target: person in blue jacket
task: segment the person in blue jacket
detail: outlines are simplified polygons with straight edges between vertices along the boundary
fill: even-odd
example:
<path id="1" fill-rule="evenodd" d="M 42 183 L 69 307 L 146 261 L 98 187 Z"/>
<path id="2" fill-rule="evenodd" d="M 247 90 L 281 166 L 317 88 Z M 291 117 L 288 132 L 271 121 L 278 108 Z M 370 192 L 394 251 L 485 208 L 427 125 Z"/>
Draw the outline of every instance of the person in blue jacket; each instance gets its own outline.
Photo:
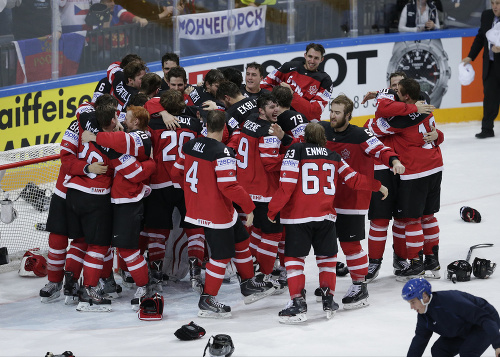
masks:
<path id="1" fill-rule="evenodd" d="M 455 290 L 432 292 L 430 283 L 423 278 L 415 278 L 408 281 L 402 289 L 402 298 L 410 303 L 410 308 L 418 312 L 417 324 L 414 337 L 407 353 L 407 357 L 422 356 L 431 336 L 435 331 L 440 336 L 431 348 L 432 357 L 440 356 L 481 356 L 491 344 L 495 351 L 495 356 L 500 357 L 500 317 L 496 309 L 484 299 L 467 293 Z"/>

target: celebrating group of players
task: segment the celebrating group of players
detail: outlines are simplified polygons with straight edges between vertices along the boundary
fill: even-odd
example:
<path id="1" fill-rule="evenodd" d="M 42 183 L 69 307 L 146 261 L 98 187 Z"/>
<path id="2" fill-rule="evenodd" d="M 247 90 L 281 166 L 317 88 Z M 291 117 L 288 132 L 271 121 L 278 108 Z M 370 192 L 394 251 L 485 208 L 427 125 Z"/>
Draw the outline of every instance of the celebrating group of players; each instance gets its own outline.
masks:
<path id="1" fill-rule="evenodd" d="M 199 317 L 229 317 L 232 309 L 216 299 L 228 265 L 232 263 L 237 271 L 245 303 L 251 303 L 272 294 L 283 293 L 288 287 L 291 301 L 279 314 L 282 323 L 298 323 L 306 320 L 304 260 L 313 246 L 319 271 L 319 287 L 315 293 L 329 319 L 340 306 L 334 301 L 337 272 L 341 273 L 343 264 L 336 261 L 339 241 L 353 282 L 341 301 L 345 310 L 368 306 L 368 283 L 377 277 L 381 264 L 390 220 L 394 218 L 393 227 L 395 276 L 402 281 L 425 274 L 439 277 L 438 243 L 439 229 L 434 213 L 439 210 L 440 186 L 443 163 L 439 146 L 444 137 L 436 128 L 431 105 L 426 104 L 417 82 L 401 73 L 391 74 L 391 88 L 368 93 L 364 100 L 377 98 L 378 106 L 375 116 L 363 128 L 350 124 L 354 103 L 344 94 L 332 99 L 332 82 L 329 76 L 318 68 L 326 53 L 322 45 L 312 43 L 307 46 L 303 61 L 287 62 L 264 78 L 262 66 L 254 62 L 247 65 L 244 85 L 241 72 L 230 68 L 209 71 L 200 86 L 188 86 L 186 72 L 173 53 L 162 57 L 163 79 L 154 73 L 147 73 L 146 65 L 136 55 L 129 55 L 108 67 L 107 76 L 99 82 L 92 102 L 80 106 L 61 143 L 61 167 L 47 222 L 49 237 L 49 283 L 39 292 L 43 302 L 55 300 L 63 287 L 67 302 L 78 300 L 78 311 L 107 311 L 121 289 L 113 277 L 113 256 L 115 248 L 124 283 L 138 286 L 132 304 L 137 309 L 142 301 L 162 292 L 163 266 L 166 242 L 174 226 L 172 217 L 175 207 L 181 212 L 181 226 L 186 234 L 189 271 L 193 289 L 200 293 Z M 360 244 L 365 237 L 365 216 L 370 218 L 369 257 Z M 321 114 L 329 104 L 330 122 L 320 121 Z M 82 270 L 84 275 L 81 286 L 77 283 Z M 201 276 L 202 265 L 206 271 L 204 282 Z M 277 255 L 281 264 L 275 270 Z"/>

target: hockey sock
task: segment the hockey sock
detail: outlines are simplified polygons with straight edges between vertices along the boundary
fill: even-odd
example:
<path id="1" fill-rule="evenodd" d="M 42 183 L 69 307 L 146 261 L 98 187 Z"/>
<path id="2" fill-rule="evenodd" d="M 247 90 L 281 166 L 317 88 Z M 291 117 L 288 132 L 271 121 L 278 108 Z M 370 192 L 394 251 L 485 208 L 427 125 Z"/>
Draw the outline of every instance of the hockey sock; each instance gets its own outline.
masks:
<path id="1" fill-rule="evenodd" d="M 229 258 L 227 259 L 216 260 L 210 259 L 206 265 L 205 274 L 205 280 L 204 293 L 214 296 L 217 295 L 225 275 L 226 267 L 230 260 Z"/>
<path id="2" fill-rule="evenodd" d="M 253 262 L 251 254 L 249 248 L 249 239 L 244 240 L 246 241 L 240 242 L 235 244 L 235 250 L 236 252 L 233 261 L 236 267 L 237 271 L 240 276 L 242 280 L 251 279 L 254 275 Z"/>
<path id="3" fill-rule="evenodd" d="M 304 271 L 305 261 L 305 257 L 285 257 L 285 265 L 287 273 L 287 280 L 291 299 L 302 296 L 301 293 L 305 286 L 305 278 Z"/>
<path id="4" fill-rule="evenodd" d="M 396 255 L 401 258 L 407 259 L 406 243 L 405 232 L 405 227 L 406 223 L 402 220 L 398 219 L 394 219 L 392 227 L 393 241 L 393 248 Z"/>
<path id="5" fill-rule="evenodd" d="M 48 281 L 57 283 L 63 281 L 64 273 L 64 268 L 66 257 L 66 249 L 68 245 L 68 237 L 66 236 L 53 233 L 49 233 L 49 247 L 47 263 L 48 275 Z"/>
<path id="6" fill-rule="evenodd" d="M 200 265 L 203 260 L 204 256 L 205 246 L 204 232 L 202 228 L 195 229 L 185 229 L 188 241 L 188 258 L 196 257 Z"/>
<path id="7" fill-rule="evenodd" d="M 375 219 L 370 221 L 370 228 L 368 238 L 368 251 L 370 259 L 382 259 L 383 255 L 387 238 L 387 234 L 389 223 L 389 219 Z"/>
<path id="8" fill-rule="evenodd" d="M 119 253 L 117 256 L 117 264 L 120 270 L 124 271 L 128 271 L 128 268 L 125 261 L 123 259 Z"/>
<path id="9" fill-rule="evenodd" d="M 424 237 L 420 218 L 416 219 L 410 218 L 412 219 L 406 219 L 405 234 L 406 239 L 407 257 L 409 259 L 413 259 L 418 257 L 418 253 L 423 249 L 424 241 Z"/>
<path id="10" fill-rule="evenodd" d="M 433 253 L 432 248 L 439 244 L 439 231 L 440 233 L 438 221 L 434 215 L 427 215 L 422 217 L 422 227 L 424 238 L 424 255 L 432 255 Z"/>
<path id="11" fill-rule="evenodd" d="M 272 273 L 278 250 L 278 245 L 282 237 L 282 233 L 263 233 L 261 241 L 259 244 L 256 257 L 258 262 L 260 266 L 260 270 L 263 274 L 267 275 Z"/>
<path id="12" fill-rule="evenodd" d="M 109 246 L 101 246 L 90 244 L 88 246 L 87 252 L 85 256 L 83 269 L 84 285 L 93 287 L 97 286 L 103 268 L 104 258 L 108 251 Z"/>
<path id="13" fill-rule="evenodd" d="M 361 246 L 360 241 L 355 241 L 351 242 L 340 242 L 340 245 L 346 257 L 346 263 L 349 269 L 351 275 L 352 281 L 364 281 L 366 276 L 368 272 L 368 258 L 367 253 L 363 250 Z"/>
<path id="14" fill-rule="evenodd" d="M 250 242 L 249 247 L 251 254 L 255 257 L 257 257 L 257 249 L 262 237 L 262 231 L 254 226 L 253 225 L 250 235 Z"/>
<path id="15" fill-rule="evenodd" d="M 149 236 L 148 251 L 148 257 L 150 262 L 159 260 L 163 261 L 165 254 L 166 246 L 165 248 L 166 240 L 170 235 L 170 230 L 166 229 L 146 229 Z"/>
<path id="16" fill-rule="evenodd" d="M 334 296 L 336 285 L 336 273 L 337 255 L 333 256 L 316 256 L 316 262 L 319 269 L 319 286 L 322 288 L 326 287 L 330 288 L 330 293 Z"/>
<path id="17" fill-rule="evenodd" d="M 142 256 L 147 249 L 148 249 L 149 237 L 148 233 L 144 231 L 142 231 L 140 232 L 139 241 L 139 249 L 141 253 Z"/>
<path id="18" fill-rule="evenodd" d="M 80 238 L 76 239 L 73 239 L 70 244 L 68 251 L 66 255 L 66 259 L 65 270 L 73 273 L 73 279 L 78 280 L 81 274 L 83 268 L 84 260 L 88 246 L 88 244 L 84 242 L 84 238 Z"/>
<path id="19" fill-rule="evenodd" d="M 123 259 L 126 264 L 129 271 L 137 286 L 145 286 L 148 282 L 149 279 L 148 274 L 148 269 L 146 261 L 144 257 L 140 253 L 140 249 L 132 249 L 118 248 L 118 253 Z"/>
<path id="20" fill-rule="evenodd" d="M 108 251 L 104 258 L 103 264 L 103 268 L 101 274 L 101 278 L 109 278 L 113 272 L 114 252 L 114 248 L 110 247 L 109 247 Z"/>
<path id="21" fill-rule="evenodd" d="M 284 227 L 281 240 L 280 241 L 278 245 L 278 255 L 280 266 L 284 268 L 285 266 L 285 254 L 284 256 L 285 248 L 285 244 L 286 228 Z"/>

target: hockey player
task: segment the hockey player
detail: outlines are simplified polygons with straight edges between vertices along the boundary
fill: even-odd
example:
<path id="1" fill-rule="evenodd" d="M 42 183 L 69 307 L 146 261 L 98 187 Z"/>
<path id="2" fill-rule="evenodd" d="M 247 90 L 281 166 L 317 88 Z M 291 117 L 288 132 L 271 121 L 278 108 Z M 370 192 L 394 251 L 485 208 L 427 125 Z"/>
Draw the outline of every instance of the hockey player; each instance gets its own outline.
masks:
<path id="1" fill-rule="evenodd" d="M 139 249 L 139 238 L 144 214 L 143 198 L 147 197 L 151 191 L 150 187 L 140 182 L 132 182 L 119 170 L 115 169 L 116 172 L 111 189 L 111 199 L 113 211 L 113 229 L 112 246 L 117 248 L 118 253 L 125 263 L 138 288 L 132 301 L 133 308 L 138 309 L 141 299 L 152 294 L 154 287 L 149 280 L 147 264 Z M 152 174 L 156 166 L 150 156 L 152 150 L 150 137 L 145 133 L 149 120 L 149 113 L 143 107 L 129 106 L 124 123 L 127 128 L 127 132 L 97 132 L 96 135 L 86 130 L 82 135 L 82 142 L 95 142 L 101 146 L 113 149 L 117 152 L 135 157 L 141 162 L 152 161 L 148 165 L 148 172 Z"/>
<path id="2" fill-rule="evenodd" d="M 395 149 L 400 155 L 407 168 L 406 172 L 400 176 L 397 198 L 397 211 L 395 217 L 404 222 L 406 245 L 408 257 L 411 261 L 409 266 L 396 273 L 398 276 L 397 280 L 405 281 L 418 275 L 423 275 L 426 269 L 437 273 L 439 265 L 438 257 L 439 229 L 434 214 L 439 211 L 440 203 L 440 187 L 442 175 L 443 162 L 440 148 L 433 142 L 424 141 L 423 136 L 435 126 L 435 120 L 432 114 L 412 113 L 406 116 L 393 117 L 388 120 L 379 117 L 369 128 L 377 135 L 393 135 L 393 144 Z M 414 104 L 420 99 L 420 87 L 417 81 L 410 79 L 404 79 L 399 82 L 397 95 L 401 101 L 407 104 Z M 426 243 L 421 223 L 427 224 L 437 233 L 429 236 Z M 424 266 L 423 258 L 424 250 L 428 261 Z"/>
<path id="3" fill-rule="evenodd" d="M 224 80 L 220 84 L 216 93 L 216 98 L 223 103 L 226 108 L 226 123 L 230 137 L 236 129 L 239 133 L 240 126 L 250 115 L 258 113 L 256 98 L 245 97 L 237 86 L 232 82 Z"/>
<path id="4" fill-rule="evenodd" d="M 500 357 L 500 317 L 496 309 L 484 299 L 467 293 L 455 290 L 432 292 L 431 284 L 423 278 L 415 278 L 408 281 L 402 289 L 402 298 L 410 303 L 410 308 L 418 313 L 415 333 L 407 354 L 408 357 L 421 357 L 425 350 L 434 332 L 440 335 L 431 348 L 431 356 L 467 356 L 476 357 L 483 356 L 490 345 L 494 348 L 495 357 Z"/>
<path id="5" fill-rule="evenodd" d="M 164 75 L 161 84 L 161 91 L 165 91 L 169 89 L 170 89 L 170 85 L 167 79 L 167 76 L 170 70 L 175 67 L 180 65 L 180 63 L 179 56 L 174 53 L 170 52 L 164 54 L 161 59 L 162 66 L 162 70 Z"/>
<path id="6" fill-rule="evenodd" d="M 202 86 L 189 87 L 187 91 L 194 106 L 202 107 L 206 110 L 213 110 L 217 109 L 221 110 L 225 110 L 224 105 L 216 100 L 216 94 L 219 84 L 225 79 L 221 71 L 216 69 L 211 69 L 205 76 Z"/>
<path id="7" fill-rule="evenodd" d="M 165 255 L 165 245 L 173 226 L 173 216 L 174 208 L 177 208 L 181 216 L 180 227 L 185 229 L 188 240 L 188 257 L 190 265 L 190 277 L 193 289 L 201 293 L 202 288 L 201 275 L 201 264 L 204 257 L 205 245 L 202 229 L 192 224 L 185 222 L 186 207 L 183 192 L 179 184 L 174 183 L 172 179 L 172 169 L 175 162 L 182 155 L 182 148 L 185 143 L 201 135 L 202 123 L 197 117 L 192 107 L 186 107 L 182 92 L 173 88 L 162 93 L 159 101 L 155 98 L 147 103 L 146 107 L 151 115 L 149 130 L 153 144 L 153 157 L 157 165 L 157 170 L 151 178 L 152 193 L 145 203 L 145 231 L 149 236 L 149 263 L 153 271 L 162 271 L 162 266 Z M 180 127 L 173 131 L 168 129 L 158 114 L 161 110 L 166 110 L 171 114 L 177 116 Z M 173 75 L 176 68 L 172 68 L 168 75 Z"/>
<path id="8" fill-rule="evenodd" d="M 177 160 L 172 171 L 174 181 L 179 182 L 184 188 L 187 212 L 185 221 L 204 227 L 205 238 L 209 245 L 211 252 L 210 261 L 206 264 L 205 285 L 198 305 L 200 309 L 197 316 L 204 317 L 231 317 L 231 308 L 217 301 L 216 297 L 222 283 L 227 265 L 232 258 L 241 279 L 240 286 L 241 292 L 245 297 L 245 303 L 251 303 L 272 293 L 275 289 L 271 283 L 257 282 L 254 276 L 252 258 L 248 247 L 249 241 L 247 232 L 233 207 L 233 202 L 240 206 L 243 211 L 249 215 L 247 223 L 251 223 L 255 206 L 249 195 L 238 182 L 236 178 L 236 160 L 231 149 L 221 143 L 225 122 L 225 114 L 220 111 L 212 111 L 208 113 L 207 123 L 208 137 L 202 137 L 191 140 L 183 146 L 184 157 L 180 156 Z"/>
<path id="9" fill-rule="evenodd" d="M 332 298 L 335 292 L 336 278 L 335 274 L 337 247 L 335 227 L 336 213 L 334 206 L 335 193 L 339 178 L 351 188 L 382 192 L 384 199 L 387 195 L 387 189 L 377 181 L 359 174 L 350 168 L 338 154 L 327 149 L 324 128 L 318 123 L 309 123 L 305 129 L 305 143 L 293 144 L 288 150 L 281 166 L 280 185 L 269 204 L 268 219 L 273 220 L 279 211 L 282 223 L 286 225 L 285 261 L 291 300 L 290 304 L 279 313 L 281 323 L 294 323 L 306 321 L 307 308 L 304 291 L 305 281 L 304 269 L 305 259 L 312 245 L 319 270 L 319 280 L 323 307 L 330 319 L 339 307 Z"/>
<path id="10" fill-rule="evenodd" d="M 346 260 L 353 283 L 342 300 L 345 309 L 351 309 L 363 307 L 368 305 L 368 292 L 365 277 L 368 272 L 368 258 L 360 243 L 365 237 L 364 222 L 370 204 L 371 192 L 365 190 L 355 191 L 345 185 L 339 185 L 334 206 L 338 215 L 336 224 L 338 236 L 341 248 L 346 256 Z M 346 96 L 340 95 L 331 102 L 330 117 L 330 122 L 319 122 L 325 129 L 327 140 L 327 147 L 339 153 L 344 160 L 356 171 L 368 177 L 373 177 L 374 159 L 379 159 L 388 166 L 392 167 L 394 174 L 404 173 L 404 167 L 398 159 L 396 153 L 390 148 L 385 146 L 368 130 L 350 124 L 353 108 L 353 102 Z"/>
<path id="11" fill-rule="evenodd" d="M 396 209 L 398 177 L 392 174 L 390 168 L 385 165 L 376 162 L 374 169 L 376 178 L 388 187 L 390 194 L 390 198 L 381 202 L 377 194 L 373 192 L 368 215 L 370 222 L 370 229 L 368 237 L 369 262 L 368 273 L 366 277 L 368 283 L 377 277 L 380 270 L 387 237 L 388 227 Z M 420 100 L 414 104 L 407 104 L 399 101 L 397 94 L 397 85 L 401 79 L 407 78 L 404 72 L 395 72 L 390 75 L 390 90 L 386 89 L 379 91 L 376 98 L 378 104 L 374 119 L 370 119 L 365 125 L 367 127 L 379 117 L 389 118 L 399 115 L 407 115 L 411 113 L 431 113 L 435 107 L 426 103 L 430 101 L 426 93 L 421 92 Z M 392 226 L 393 242 L 393 267 L 395 272 L 408 266 L 404 228 L 405 223 L 395 218 Z M 444 139 L 442 132 L 433 127 L 431 131 L 423 135 L 424 140 L 427 144 L 433 142 L 438 146 Z M 423 225 L 424 237 L 429 240 L 437 240 L 439 232 L 437 225 L 434 221 Z M 378 137 L 386 146 L 393 147 L 392 136 Z M 439 266 L 429 267 L 434 275 L 439 275 Z M 373 92 L 369 92 L 365 98 L 366 99 Z"/>
<path id="12" fill-rule="evenodd" d="M 309 121 L 316 120 L 320 120 L 323 111 L 331 98 L 333 88 L 333 84 L 329 75 L 319 69 L 320 63 L 324 61 L 325 48 L 320 44 L 310 43 L 307 47 L 304 55 L 305 61 L 297 61 L 287 62 L 264 78 L 261 84 L 261 88 L 270 90 L 277 85 L 285 86 L 291 88 L 293 93 L 293 99 L 291 105 L 293 109 L 305 115 Z"/>
<path id="13" fill-rule="evenodd" d="M 65 203 L 67 189 L 63 184 L 64 181 L 71 165 L 79 165 L 81 170 L 72 170 L 84 175 L 83 168 L 87 165 L 86 161 L 79 160 L 76 156 L 78 149 L 79 126 L 77 120 L 73 120 L 65 132 L 61 144 L 61 162 L 65 163 L 60 167 L 59 174 L 56 183 L 56 187 L 52 196 L 46 225 L 46 229 L 49 233 L 49 249 L 47 263 L 49 281 L 40 291 L 41 302 L 46 303 L 53 301 L 60 296 L 60 291 L 63 285 L 63 278 L 66 278 L 64 293 L 67 297 L 65 302 L 70 303 L 77 294 L 77 283 L 83 264 L 83 258 L 87 249 L 87 246 L 83 237 L 72 239 L 69 251 L 67 253 L 68 241 L 68 232 Z M 104 174 L 107 170 L 97 163 L 93 163 L 87 167 L 89 172 L 97 174 Z"/>
<path id="14" fill-rule="evenodd" d="M 268 204 L 277 188 L 279 183 L 279 172 L 283 156 L 279 152 L 282 141 L 276 137 L 269 134 L 270 126 L 277 121 L 278 109 L 276 101 L 272 94 L 263 94 L 256 100 L 259 113 L 251 116 L 242 124 L 239 135 L 234 135 L 228 145 L 236 150 L 238 170 L 238 179 L 241 184 L 250 195 L 256 206 L 254 224 L 251 237 L 250 248 L 258 263 L 260 272 L 264 274 L 264 279 L 269 279 L 273 269 L 278 249 L 278 245 L 282 237 L 283 228 L 278 218 L 274 224 L 267 219 Z M 292 140 L 287 134 L 283 139 L 286 145 L 290 145 Z"/>
<path id="15" fill-rule="evenodd" d="M 264 72 L 263 68 L 260 64 L 255 62 L 250 62 L 252 63 L 247 64 L 245 75 L 245 83 L 241 85 L 241 93 L 246 97 L 250 97 L 256 99 L 262 94 L 269 93 L 269 90 L 260 88 L 260 84 L 264 77 Z"/>
<path id="16" fill-rule="evenodd" d="M 273 87 L 272 93 L 275 97 L 278 105 L 278 112 L 277 123 L 284 131 L 284 132 L 292 137 L 303 141 L 304 130 L 308 122 L 305 115 L 290 109 L 293 98 L 293 93 L 290 88 L 279 86 Z"/>

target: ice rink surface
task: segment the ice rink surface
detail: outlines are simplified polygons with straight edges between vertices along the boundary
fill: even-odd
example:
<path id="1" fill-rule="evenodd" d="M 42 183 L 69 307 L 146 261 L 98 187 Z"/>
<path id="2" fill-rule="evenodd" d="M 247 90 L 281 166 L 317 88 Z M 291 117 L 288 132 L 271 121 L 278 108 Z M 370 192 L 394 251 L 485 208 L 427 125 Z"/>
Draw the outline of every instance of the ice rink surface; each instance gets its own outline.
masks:
<path id="1" fill-rule="evenodd" d="M 135 290 L 125 289 L 121 298 L 112 303 L 113 311 L 109 313 L 83 313 L 75 311 L 75 306 L 66 306 L 62 297 L 50 304 L 40 304 L 39 290 L 47 282 L 46 278 L 20 278 L 16 272 L 0 274 L 0 356 L 44 356 L 48 350 L 57 354 L 70 349 L 77 357 L 90 356 L 201 356 L 209 336 L 221 333 L 230 334 L 235 345 L 235 356 L 404 356 L 413 337 L 417 315 L 400 296 L 403 283 L 397 282 L 392 274 L 392 238 L 390 233 L 379 278 L 368 285 L 370 306 L 357 310 L 339 310 L 332 320 L 326 319 L 320 303 L 316 303 L 313 294 L 317 284 L 318 272 L 313 255 L 306 260 L 306 287 L 308 294 L 308 322 L 298 326 L 283 325 L 278 322 L 278 313 L 290 299 L 288 293 L 269 297 L 250 305 L 244 305 L 237 282 L 222 285 L 218 299 L 232 307 L 232 319 L 222 320 L 197 318 L 198 295 L 191 291 L 187 280 L 169 284 L 164 289 L 165 307 L 163 320 L 154 322 L 140 321 L 130 307 L 130 300 Z M 441 211 L 436 214 L 440 225 L 440 256 L 442 279 L 431 281 L 434 290 L 458 289 L 483 297 L 500 310 L 500 269 L 488 280 L 480 280 L 473 277 L 471 281 L 454 284 L 446 278 L 446 266 L 455 259 L 465 259 L 470 246 L 481 243 L 495 243 L 494 247 L 478 249 L 473 252 L 471 261 L 477 256 L 500 263 L 500 134 L 495 138 L 478 140 L 473 135 L 480 131 L 480 122 L 438 125 L 446 137 L 442 147 L 445 167 L 442 186 Z M 184 342 L 174 337 L 174 331 L 192 320 L 206 329 L 207 335 L 199 340 Z M 481 224 L 465 223 L 459 218 L 459 208 L 465 204 L 476 209 L 483 215 Z M 338 278 L 335 299 L 339 304 L 352 281 L 348 277 Z M 494 351 L 490 347 L 484 355 L 494 357 Z M 430 343 L 424 355 L 430 356 Z M 345 262 L 345 257 L 339 252 L 339 259 Z M 367 239 L 362 243 L 366 250 Z"/>

